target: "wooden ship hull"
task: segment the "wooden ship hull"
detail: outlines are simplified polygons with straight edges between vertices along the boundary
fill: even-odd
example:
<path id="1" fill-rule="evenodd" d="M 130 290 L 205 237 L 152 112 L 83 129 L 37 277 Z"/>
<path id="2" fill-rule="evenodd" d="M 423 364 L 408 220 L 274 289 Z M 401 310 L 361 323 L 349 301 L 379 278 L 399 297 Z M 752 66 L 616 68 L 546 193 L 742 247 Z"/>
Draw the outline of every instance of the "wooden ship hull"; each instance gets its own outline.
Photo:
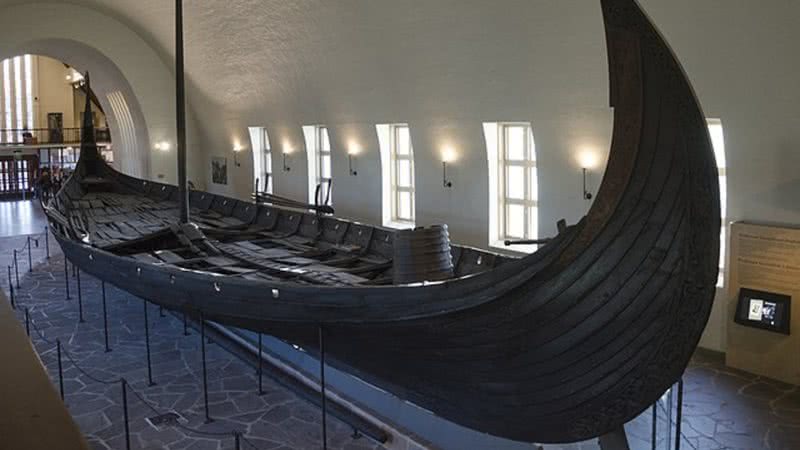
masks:
<path id="1" fill-rule="evenodd" d="M 453 275 L 440 281 L 394 284 L 396 231 L 273 204 L 249 202 L 196 191 L 190 194 L 193 225 L 178 225 L 178 188 L 140 180 L 115 172 L 99 159 L 90 142 L 85 143 L 77 171 L 46 209 L 55 235 L 67 258 L 83 271 L 165 308 L 196 315 L 215 322 L 269 334 L 314 351 L 323 326 L 330 363 L 435 414 L 471 429 L 518 441 L 556 443 L 584 440 L 617 430 L 656 401 L 682 375 L 705 327 L 713 300 L 718 270 L 720 215 L 717 170 L 704 116 L 679 63 L 634 0 L 601 0 L 608 42 L 612 104 L 615 116 L 613 141 L 604 181 L 587 216 L 526 258 L 510 258 L 475 249 L 452 245 Z"/>

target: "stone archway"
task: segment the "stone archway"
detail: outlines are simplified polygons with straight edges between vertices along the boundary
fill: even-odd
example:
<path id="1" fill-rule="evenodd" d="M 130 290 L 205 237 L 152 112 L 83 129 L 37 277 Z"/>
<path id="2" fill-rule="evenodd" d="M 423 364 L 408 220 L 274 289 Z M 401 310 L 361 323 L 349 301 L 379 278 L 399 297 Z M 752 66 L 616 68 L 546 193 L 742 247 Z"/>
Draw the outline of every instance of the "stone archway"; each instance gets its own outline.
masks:
<path id="1" fill-rule="evenodd" d="M 87 71 L 91 74 L 92 88 L 105 112 L 114 145 L 115 164 L 120 171 L 138 177 L 148 177 L 150 165 L 149 152 L 142 152 L 149 141 L 147 126 L 140 106 L 127 80 L 115 64 L 95 49 L 74 41 L 62 39 L 45 39 L 28 42 L 23 45 L 20 53 L 40 55 L 56 59 L 71 66 L 82 73 Z"/>
<path id="2" fill-rule="evenodd" d="M 60 60 L 81 71 L 88 70 L 92 78 L 92 86 L 108 116 L 116 153 L 119 157 L 118 167 L 124 172 L 137 177 L 173 183 L 177 180 L 175 150 L 166 152 L 154 149 L 155 143 L 165 141 L 175 143 L 175 95 L 174 74 L 170 62 L 166 61 L 138 34 L 125 24 L 95 9 L 68 3 L 37 3 L 3 7 L 0 16 L 0 60 L 22 54 L 37 54 Z M 196 173 L 193 177 L 190 166 L 190 178 L 204 179 Z M 190 130 L 193 124 L 190 116 Z"/>

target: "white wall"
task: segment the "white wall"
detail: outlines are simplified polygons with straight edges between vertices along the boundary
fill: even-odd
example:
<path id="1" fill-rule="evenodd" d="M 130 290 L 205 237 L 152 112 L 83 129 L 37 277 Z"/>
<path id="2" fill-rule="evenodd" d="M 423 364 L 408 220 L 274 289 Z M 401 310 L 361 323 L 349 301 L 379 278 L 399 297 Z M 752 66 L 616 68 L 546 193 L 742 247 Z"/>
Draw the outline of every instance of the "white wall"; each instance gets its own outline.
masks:
<path id="1" fill-rule="evenodd" d="M 192 79 L 204 79 L 213 74 L 246 82 L 233 93 L 202 91 L 217 108 L 197 108 L 202 122 L 208 125 L 209 155 L 231 155 L 233 141 L 246 136 L 247 126 L 267 125 L 274 149 L 286 138 L 296 146 L 291 173 L 279 172 L 281 152 L 274 152 L 275 192 L 298 199 L 307 199 L 305 152 L 302 147 L 301 124 L 327 124 L 333 146 L 334 202 L 337 213 L 378 223 L 381 219 L 380 159 L 375 123 L 409 123 L 416 157 L 417 224 L 447 222 L 454 237 L 463 243 L 486 246 L 488 230 L 488 197 L 486 153 L 481 123 L 485 121 L 529 121 L 533 125 L 540 162 L 542 231 L 548 235 L 555 233 L 555 222 L 562 217 L 575 223 L 589 207 L 581 198 L 581 176 L 573 155 L 583 146 L 595 147 L 603 160 L 610 136 L 611 112 L 607 106 L 607 68 L 599 3 L 587 8 L 585 2 L 548 2 L 510 1 L 503 7 L 479 1 L 441 1 L 437 2 L 380 2 L 339 4 L 336 9 L 312 2 L 314 9 L 288 10 L 278 26 L 247 30 L 267 43 L 278 39 L 280 44 L 248 49 L 249 55 L 217 54 L 211 46 L 203 46 L 202 60 L 220 62 Z M 218 192 L 245 197 L 253 185 L 249 165 L 242 164 L 229 187 L 212 186 Z M 442 188 L 441 147 L 450 144 L 459 154 L 448 170 L 455 187 Z M 363 149 L 357 158 L 358 176 L 348 175 L 347 143 L 356 140 Z M 229 60 L 236 60 L 243 73 L 221 75 Z M 246 83 L 264 70 L 272 84 Z M 232 101 L 246 86 L 250 88 L 248 101 Z M 194 30 L 205 25 L 193 23 Z"/>

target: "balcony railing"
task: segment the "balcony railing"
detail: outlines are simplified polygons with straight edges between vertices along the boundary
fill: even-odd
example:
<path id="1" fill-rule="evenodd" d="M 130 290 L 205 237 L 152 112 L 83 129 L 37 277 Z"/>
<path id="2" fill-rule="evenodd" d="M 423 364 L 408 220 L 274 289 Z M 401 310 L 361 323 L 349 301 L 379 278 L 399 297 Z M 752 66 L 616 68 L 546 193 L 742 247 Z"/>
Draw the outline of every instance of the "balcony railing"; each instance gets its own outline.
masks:
<path id="1" fill-rule="evenodd" d="M 82 128 L 60 128 L 58 129 L 0 129 L 0 146 L 53 146 L 63 144 L 68 145 L 81 143 Z M 111 142 L 111 136 L 108 128 L 95 128 L 95 135 L 97 143 L 106 144 Z"/>

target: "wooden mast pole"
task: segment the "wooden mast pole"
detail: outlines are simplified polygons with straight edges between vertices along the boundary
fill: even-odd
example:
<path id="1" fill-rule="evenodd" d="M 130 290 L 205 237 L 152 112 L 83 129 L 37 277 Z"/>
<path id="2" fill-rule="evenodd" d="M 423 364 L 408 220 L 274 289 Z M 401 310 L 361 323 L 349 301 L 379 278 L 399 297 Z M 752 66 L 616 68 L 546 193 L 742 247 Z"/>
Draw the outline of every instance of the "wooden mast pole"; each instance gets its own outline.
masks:
<path id="1" fill-rule="evenodd" d="M 178 175 L 178 184 L 180 200 L 180 223 L 189 223 L 189 213 L 187 179 L 186 132 L 185 103 L 184 62 L 183 33 L 183 15 L 182 0 L 176 0 L 175 7 L 175 22 L 176 68 L 176 102 L 177 155 Z"/>

